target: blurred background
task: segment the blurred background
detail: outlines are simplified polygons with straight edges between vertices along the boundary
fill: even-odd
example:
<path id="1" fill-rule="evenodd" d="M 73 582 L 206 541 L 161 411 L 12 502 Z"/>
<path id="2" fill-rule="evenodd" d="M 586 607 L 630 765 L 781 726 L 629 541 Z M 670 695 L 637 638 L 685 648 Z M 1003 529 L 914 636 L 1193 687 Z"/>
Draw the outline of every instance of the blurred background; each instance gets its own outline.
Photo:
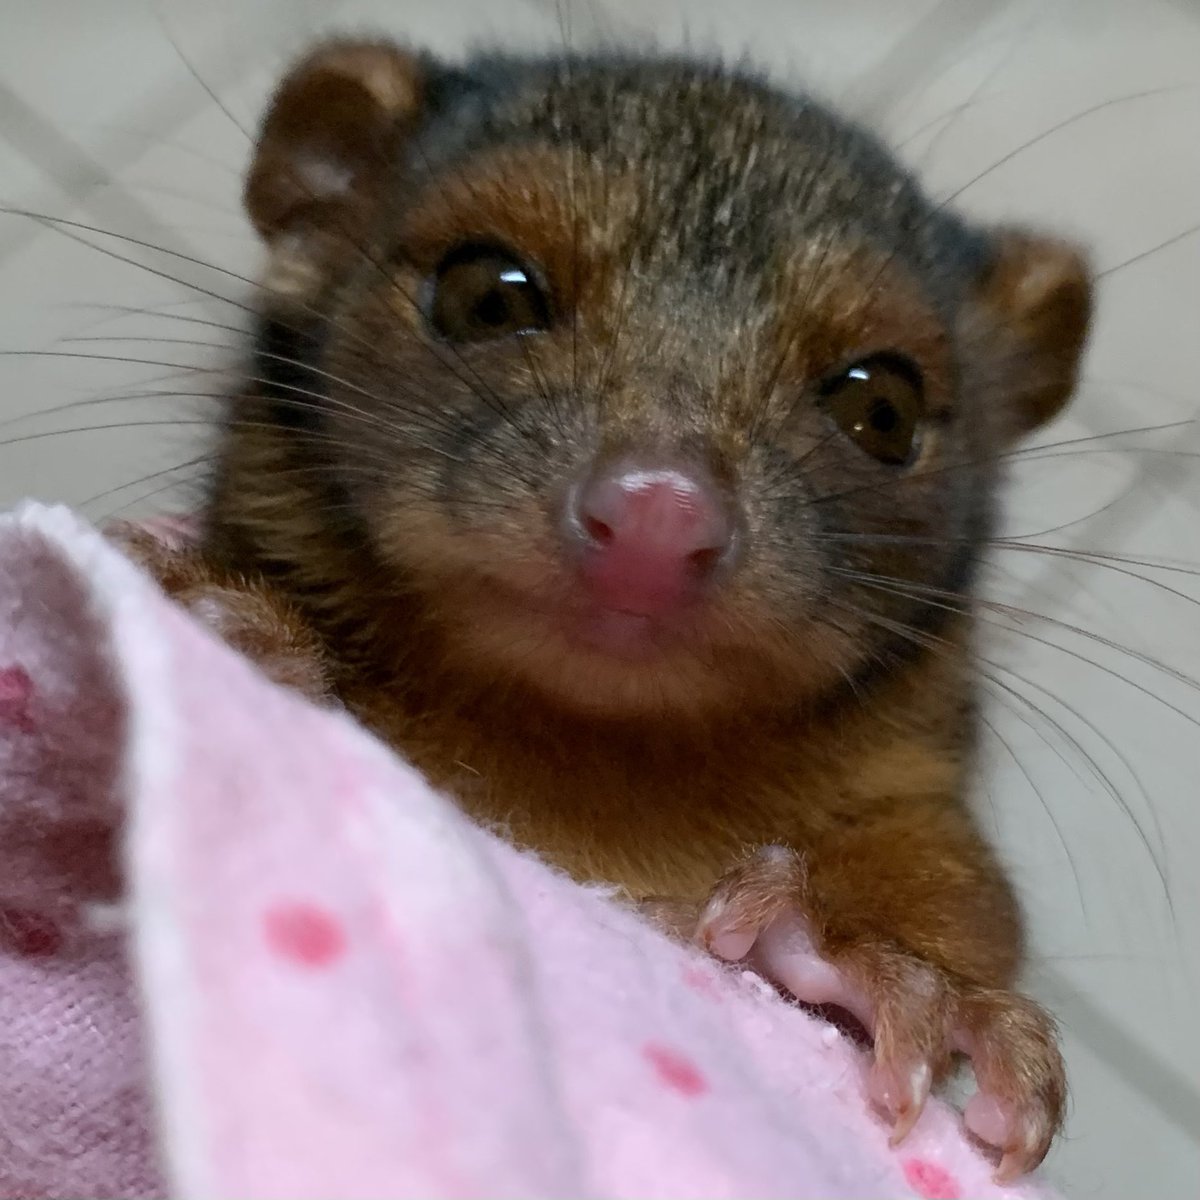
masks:
<path id="1" fill-rule="evenodd" d="M 1040 437 L 1043 449 L 1017 456 L 1005 532 L 990 568 L 988 741 L 977 803 L 1016 876 L 1031 915 L 1035 943 L 1028 984 L 1062 1018 L 1074 1096 L 1068 1134 L 1049 1161 L 1049 1174 L 1072 1198 L 1192 1200 L 1200 1194 L 1200 807 L 1197 790 L 1200 654 L 1200 438 L 1200 234 L 1188 235 L 1200 217 L 1200 4 L 1184 0 L 582 0 L 207 0 L 0 0 L 0 205 L 32 215 L 0 214 L 0 507 L 28 495 L 72 504 L 96 519 L 189 505 L 202 474 L 209 404 L 237 376 L 259 250 L 238 208 L 240 177 L 263 98 L 286 61 L 320 29 L 383 30 L 454 57 L 479 44 L 553 48 L 653 42 L 757 60 L 784 82 L 808 87 L 875 125 L 938 194 L 987 219 L 1033 221 L 1090 243 L 1101 275 L 1099 317 L 1082 390 L 1072 412 Z"/>

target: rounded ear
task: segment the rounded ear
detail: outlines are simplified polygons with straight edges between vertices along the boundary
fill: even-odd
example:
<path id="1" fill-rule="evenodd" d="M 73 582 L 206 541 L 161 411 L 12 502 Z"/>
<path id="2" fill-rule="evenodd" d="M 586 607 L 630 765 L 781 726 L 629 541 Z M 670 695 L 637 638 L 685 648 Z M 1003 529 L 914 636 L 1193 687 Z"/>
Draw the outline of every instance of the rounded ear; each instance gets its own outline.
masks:
<path id="1" fill-rule="evenodd" d="M 388 43 L 337 41 L 323 44 L 293 67 L 275 93 L 263 122 L 244 192 L 244 203 L 252 222 L 273 252 L 285 242 L 289 258 L 311 264 L 323 258 L 331 242 L 359 244 L 367 237 L 393 182 L 398 148 L 421 114 L 427 74 L 426 60 Z"/>
<path id="2" fill-rule="evenodd" d="M 978 352 L 989 359 L 989 376 L 1007 411 L 1007 423 L 1013 436 L 1020 436 L 1051 420 L 1064 408 L 1075 388 L 1093 314 L 1092 274 L 1086 256 L 1071 244 L 1024 230 L 1002 229 L 990 235 L 991 252 L 970 306 Z"/>

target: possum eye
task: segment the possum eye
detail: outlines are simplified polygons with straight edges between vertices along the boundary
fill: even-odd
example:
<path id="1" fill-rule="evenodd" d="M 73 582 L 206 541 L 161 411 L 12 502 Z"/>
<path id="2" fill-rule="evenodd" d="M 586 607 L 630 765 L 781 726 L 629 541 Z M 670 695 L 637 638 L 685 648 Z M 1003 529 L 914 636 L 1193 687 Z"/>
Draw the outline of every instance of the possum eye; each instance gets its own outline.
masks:
<path id="1" fill-rule="evenodd" d="M 457 248 L 443 259 L 431 281 L 427 314 L 430 324 L 439 336 L 454 342 L 476 342 L 547 329 L 549 322 L 549 306 L 546 296 L 532 270 L 504 251 L 492 246 L 469 244 Z"/>
<path id="2" fill-rule="evenodd" d="M 867 454 L 888 465 L 903 465 L 911 461 L 918 447 L 921 419 L 923 415 L 923 392 L 920 372 L 910 360 L 898 355 L 882 354 L 864 359 L 825 381 L 820 388 L 822 403 L 842 432 Z"/>

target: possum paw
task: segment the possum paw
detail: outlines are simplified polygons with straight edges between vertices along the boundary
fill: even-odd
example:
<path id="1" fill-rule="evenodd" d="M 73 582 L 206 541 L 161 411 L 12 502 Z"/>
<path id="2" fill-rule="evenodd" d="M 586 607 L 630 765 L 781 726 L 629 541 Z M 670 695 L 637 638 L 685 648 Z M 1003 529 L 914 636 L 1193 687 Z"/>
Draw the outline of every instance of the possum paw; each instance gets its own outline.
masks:
<path id="1" fill-rule="evenodd" d="M 266 584 L 235 575 L 208 561 L 193 543 L 159 536 L 144 527 L 132 524 L 117 524 L 106 530 L 106 537 L 155 580 L 167 596 L 179 604 L 220 639 L 252 661 L 270 679 L 317 702 L 328 704 L 333 693 L 320 643 L 292 606 Z"/>
<path id="2" fill-rule="evenodd" d="M 839 939 L 817 929 L 809 914 L 803 859 L 785 848 L 767 846 L 720 880 L 700 909 L 692 939 L 720 959 L 745 962 L 805 1003 L 838 1006 L 853 1015 L 873 1039 L 873 1061 L 868 1082 L 872 1101 L 891 1124 L 893 1145 L 903 1140 L 918 1121 L 933 1086 L 947 1073 L 956 1052 L 968 1056 L 979 1087 L 964 1111 L 967 1130 L 998 1155 L 997 1182 L 1009 1182 L 1040 1164 L 1063 1121 L 1066 1093 L 1064 1068 L 1052 1019 L 1037 1004 L 1014 992 L 975 986 L 885 940 Z"/>

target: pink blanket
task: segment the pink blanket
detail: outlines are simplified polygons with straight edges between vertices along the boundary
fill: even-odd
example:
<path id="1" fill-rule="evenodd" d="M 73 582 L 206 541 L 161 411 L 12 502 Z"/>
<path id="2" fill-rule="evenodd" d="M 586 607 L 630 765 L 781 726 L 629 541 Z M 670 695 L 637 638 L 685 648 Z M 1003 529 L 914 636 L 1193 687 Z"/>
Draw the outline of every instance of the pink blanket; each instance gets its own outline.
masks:
<path id="1" fill-rule="evenodd" d="M 174 1196 L 199 1200 L 385 1200 L 404 1197 L 756 1197 L 833 1198 L 1047 1196 L 1039 1185 L 999 1190 L 946 1107 L 934 1103 L 898 1151 L 866 1104 L 863 1052 L 752 977 L 670 943 L 598 890 L 581 888 L 477 828 L 345 716 L 319 711 L 270 684 L 166 601 L 134 568 L 67 512 L 31 507 L 0 521 L 0 1198 Z"/>

